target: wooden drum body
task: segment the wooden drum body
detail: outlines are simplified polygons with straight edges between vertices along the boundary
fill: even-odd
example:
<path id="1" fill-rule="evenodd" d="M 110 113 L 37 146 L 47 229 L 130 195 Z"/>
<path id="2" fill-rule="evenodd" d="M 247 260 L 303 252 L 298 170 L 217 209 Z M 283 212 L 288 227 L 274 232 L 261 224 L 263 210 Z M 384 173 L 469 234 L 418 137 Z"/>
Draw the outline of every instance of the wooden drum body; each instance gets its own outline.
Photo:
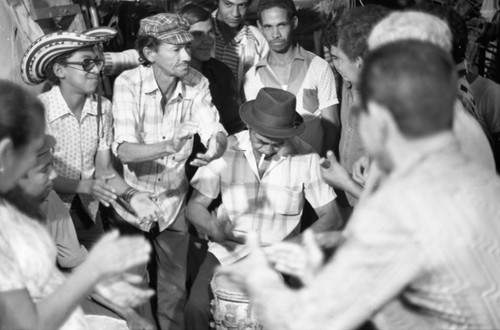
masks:
<path id="1" fill-rule="evenodd" d="M 214 328 L 217 330 L 263 330 L 263 327 L 258 324 L 256 319 L 253 314 L 250 306 L 248 297 L 238 288 L 224 277 L 215 274 L 211 282 L 211 287 L 214 294 L 214 298 L 211 303 L 211 309 L 215 324 Z"/>

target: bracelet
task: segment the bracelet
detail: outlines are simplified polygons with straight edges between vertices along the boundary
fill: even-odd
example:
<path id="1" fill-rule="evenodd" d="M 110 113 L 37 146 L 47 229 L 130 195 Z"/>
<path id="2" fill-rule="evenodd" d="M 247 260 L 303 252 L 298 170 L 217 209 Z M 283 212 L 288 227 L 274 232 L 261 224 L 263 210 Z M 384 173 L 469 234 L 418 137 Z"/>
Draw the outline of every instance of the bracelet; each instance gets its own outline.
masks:
<path id="1" fill-rule="evenodd" d="M 131 200 L 134 195 L 139 192 L 137 189 L 130 187 L 128 187 L 120 196 L 126 203 L 130 203 Z"/>

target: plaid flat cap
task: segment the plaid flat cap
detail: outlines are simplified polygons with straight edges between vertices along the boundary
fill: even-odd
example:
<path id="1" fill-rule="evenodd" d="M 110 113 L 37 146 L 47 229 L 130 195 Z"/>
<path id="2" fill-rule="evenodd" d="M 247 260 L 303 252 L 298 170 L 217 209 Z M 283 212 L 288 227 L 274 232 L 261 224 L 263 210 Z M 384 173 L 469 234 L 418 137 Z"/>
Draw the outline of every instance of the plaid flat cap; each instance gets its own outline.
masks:
<path id="1" fill-rule="evenodd" d="M 189 23 L 182 17 L 180 15 L 168 13 L 161 13 L 142 19 L 140 23 L 139 35 L 149 35 L 157 38 L 167 43 L 176 45 L 189 43 L 194 39 L 192 35 L 189 31 Z"/>

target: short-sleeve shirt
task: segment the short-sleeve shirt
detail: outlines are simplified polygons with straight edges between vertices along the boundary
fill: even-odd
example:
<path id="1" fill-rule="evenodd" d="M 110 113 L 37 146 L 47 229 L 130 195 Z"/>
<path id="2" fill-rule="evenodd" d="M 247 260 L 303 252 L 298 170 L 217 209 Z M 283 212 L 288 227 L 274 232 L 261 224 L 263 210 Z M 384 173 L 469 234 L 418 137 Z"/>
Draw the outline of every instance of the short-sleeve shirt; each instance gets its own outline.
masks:
<path id="1" fill-rule="evenodd" d="M 244 89 L 246 100 L 251 100 L 255 99 L 260 89 L 264 87 L 271 87 L 284 89 L 294 94 L 297 99 L 296 111 L 304 118 L 306 130 L 299 137 L 313 147 L 316 152 L 322 153 L 323 149 L 323 127 L 321 123 L 321 110 L 336 104 L 338 104 L 335 81 L 333 72 L 326 61 L 299 46 L 296 46 L 289 80 L 285 86 L 281 85 L 268 63 L 268 56 L 259 61 L 256 65 L 249 70 L 245 76 Z"/>
<path id="2" fill-rule="evenodd" d="M 55 86 L 50 90 L 38 96 L 46 108 L 46 121 L 47 133 L 52 135 L 56 138 L 57 142 L 53 152 L 54 156 L 54 167 L 59 176 L 75 180 L 93 179 L 95 171 L 95 158 L 98 151 L 110 149 L 113 138 L 113 120 L 110 101 L 102 97 L 102 114 L 98 116 L 98 101 L 96 95 L 89 95 L 85 101 L 80 120 L 78 120 L 69 108 L 61 93 L 59 86 Z M 98 202 L 91 195 L 79 194 L 86 211 L 94 220 L 98 207 Z M 74 198 L 75 194 L 59 194 L 64 203 L 69 207 Z"/>
<path id="3" fill-rule="evenodd" d="M 271 244 L 281 241 L 296 230 L 301 218 L 305 198 L 315 208 L 323 206 L 334 200 L 336 196 L 332 188 L 323 181 L 320 174 L 319 156 L 313 152 L 304 154 L 293 152 L 277 154 L 273 158 L 262 178 L 259 177 L 256 160 L 250 143 L 248 131 L 244 131 L 235 135 L 240 143 L 237 150 L 228 149 L 222 158 L 215 160 L 206 166 L 199 169 L 190 184 L 203 195 L 215 199 L 220 192 L 222 196 L 222 204 L 235 227 L 234 231 L 247 233 L 254 230 L 260 235 L 260 239 L 263 244 Z M 230 251 L 218 243 L 210 242 L 209 251 L 214 254 L 222 265 L 229 264 L 238 260 L 245 256 L 248 252 L 245 246 L 240 244 L 235 245 L 234 250 Z"/>
<path id="4" fill-rule="evenodd" d="M 199 133 L 202 143 L 206 144 L 214 132 L 226 132 L 219 121 L 218 111 L 212 103 L 208 80 L 199 72 L 191 68 L 187 76 L 178 81 L 171 98 L 162 106 L 162 93 L 156 82 L 152 68 L 142 66 L 124 72 L 115 80 L 113 103 L 113 110 L 115 134 L 115 141 L 113 145 L 113 151 L 116 155 L 118 147 L 123 142 L 142 144 L 152 144 L 173 139 L 176 126 L 186 121 L 196 121 L 199 125 Z M 163 230 L 173 223 L 183 209 L 188 186 L 185 170 L 185 163 L 192 150 L 193 143 L 190 139 L 177 153 L 154 160 L 124 164 L 124 178 L 127 184 L 140 191 L 151 193 L 164 215 L 159 221 L 159 229 Z M 114 208 L 126 221 L 146 231 L 150 229 L 147 224 L 139 224 L 137 217 L 118 204 Z"/>
<path id="5" fill-rule="evenodd" d="M 35 303 L 51 295 L 56 289 L 62 285 L 65 279 L 56 267 L 56 248 L 46 228 L 36 221 L 27 217 L 5 201 L 0 200 L 0 217 L 2 221 L 2 229 L 0 233 L 0 292 L 25 289 Z M 77 308 L 69 317 L 60 329 L 67 330 L 89 329 L 81 309 Z"/>

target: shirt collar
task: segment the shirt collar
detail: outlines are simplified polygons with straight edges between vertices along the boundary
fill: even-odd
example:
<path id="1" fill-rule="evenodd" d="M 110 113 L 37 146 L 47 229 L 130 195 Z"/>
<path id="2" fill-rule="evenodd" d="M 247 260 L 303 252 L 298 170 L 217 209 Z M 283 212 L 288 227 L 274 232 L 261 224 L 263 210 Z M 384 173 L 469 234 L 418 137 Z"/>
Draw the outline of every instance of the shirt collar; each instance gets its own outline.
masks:
<path id="1" fill-rule="evenodd" d="M 47 111 L 47 118 L 49 122 L 52 122 L 67 115 L 73 115 L 66 102 L 62 94 L 58 85 L 55 85 L 47 93 L 55 104 L 57 104 L 60 106 L 52 106 L 50 110 L 51 111 Z M 82 112 L 82 119 L 86 115 L 84 114 L 97 115 L 97 110 L 96 99 L 94 93 L 86 98 L 84 106 Z"/>
<path id="2" fill-rule="evenodd" d="M 292 61 L 299 60 L 306 61 L 306 57 L 304 51 L 304 49 L 298 45 L 294 45 L 294 52 L 293 56 Z M 270 53 L 266 56 L 265 56 L 257 62 L 256 67 L 257 69 L 264 66 L 268 65 L 268 59 L 270 55 Z"/>
<path id="3" fill-rule="evenodd" d="M 144 69 L 146 69 L 143 88 L 145 94 L 162 93 L 156 81 L 152 67 L 149 66 Z M 171 100 L 179 96 L 181 97 L 186 94 L 185 85 L 181 79 L 177 79 L 176 87 L 172 95 Z"/>

